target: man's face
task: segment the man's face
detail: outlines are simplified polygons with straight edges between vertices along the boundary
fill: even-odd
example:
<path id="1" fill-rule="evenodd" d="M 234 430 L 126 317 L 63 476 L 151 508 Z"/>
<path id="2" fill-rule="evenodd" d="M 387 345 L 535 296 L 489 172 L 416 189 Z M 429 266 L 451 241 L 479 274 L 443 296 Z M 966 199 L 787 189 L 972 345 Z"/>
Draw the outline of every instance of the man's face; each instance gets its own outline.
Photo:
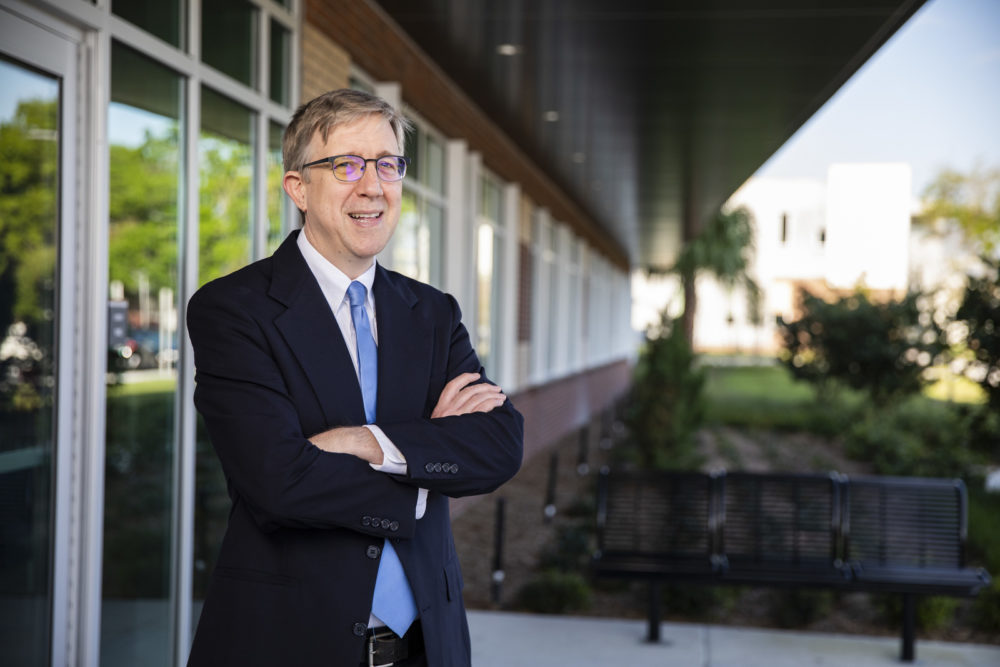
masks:
<path id="1" fill-rule="evenodd" d="M 401 208 L 402 181 L 382 182 L 377 176 L 374 162 L 368 162 L 362 178 L 354 183 L 336 180 L 330 167 L 326 164 L 308 167 L 308 183 L 293 171 L 285 175 L 285 189 L 305 215 L 304 232 L 312 245 L 327 259 L 352 279 L 364 272 L 389 241 L 397 223 Z M 324 144 L 318 132 L 312 139 L 307 162 L 335 155 L 356 155 L 366 159 L 402 154 L 389 122 L 379 115 L 371 115 L 333 129 Z"/>

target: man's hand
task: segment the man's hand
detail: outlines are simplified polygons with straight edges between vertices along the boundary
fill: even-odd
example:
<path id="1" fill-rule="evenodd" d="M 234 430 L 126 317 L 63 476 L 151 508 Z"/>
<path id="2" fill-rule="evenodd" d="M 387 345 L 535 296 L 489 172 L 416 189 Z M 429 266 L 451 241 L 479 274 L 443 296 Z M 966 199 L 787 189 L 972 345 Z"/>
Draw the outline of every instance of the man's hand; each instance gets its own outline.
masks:
<path id="1" fill-rule="evenodd" d="M 315 435 L 308 439 L 316 446 L 325 452 L 349 454 L 375 465 L 382 465 L 384 458 L 384 454 L 375 437 L 366 427 L 339 427 Z"/>
<path id="2" fill-rule="evenodd" d="M 488 412 L 503 404 L 507 397 L 503 394 L 498 386 L 487 383 L 470 384 L 481 378 L 478 373 L 464 373 L 454 378 L 446 384 L 432 413 L 431 417 L 436 418 L 461 415 L 476 412 Z"/>

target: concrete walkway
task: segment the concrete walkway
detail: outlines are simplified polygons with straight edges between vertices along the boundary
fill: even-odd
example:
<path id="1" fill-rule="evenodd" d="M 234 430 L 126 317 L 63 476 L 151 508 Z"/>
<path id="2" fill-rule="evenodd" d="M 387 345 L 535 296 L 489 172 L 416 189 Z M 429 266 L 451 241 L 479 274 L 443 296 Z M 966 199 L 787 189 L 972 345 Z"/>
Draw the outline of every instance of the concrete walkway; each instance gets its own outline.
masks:
<path id="1" fill-rule="evenodd" d="M 663 623 L 660 644 L 645 643 L 646 621 L 539 615 L 502 612 L 469 611 L 473 667 L 806 667 L 815 665 L 826 667 L 881 667 L 908 664 L 938 667 L 1000 667 L 1000 646 L 916 640 L 916 663 L 899 662 L 900 641 L 898 637 L 875 637 L 674 623 Z"/>

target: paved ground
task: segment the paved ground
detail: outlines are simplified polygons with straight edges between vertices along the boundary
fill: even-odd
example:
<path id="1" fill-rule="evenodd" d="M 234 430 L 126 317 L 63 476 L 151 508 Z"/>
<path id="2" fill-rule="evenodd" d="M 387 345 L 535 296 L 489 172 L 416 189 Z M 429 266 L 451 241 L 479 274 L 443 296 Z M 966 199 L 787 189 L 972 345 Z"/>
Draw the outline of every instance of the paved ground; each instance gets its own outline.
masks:
<path id="1" fill-rule="evenodd" d="M 581 667 L 878 667 L 906 664 L 899 661 L 900 642 L 898 638 L 856 636 L 673 623 L 663 623 L 660 644 L 645 643 L 646 621 L 535 615 L 505 612 L 469 611 L 474 667 L 532 667 L 536 666 Z M 917 640 L 915 665 L 939 667 L 1000 667 L 1000 646 L 924 641 Z"/>

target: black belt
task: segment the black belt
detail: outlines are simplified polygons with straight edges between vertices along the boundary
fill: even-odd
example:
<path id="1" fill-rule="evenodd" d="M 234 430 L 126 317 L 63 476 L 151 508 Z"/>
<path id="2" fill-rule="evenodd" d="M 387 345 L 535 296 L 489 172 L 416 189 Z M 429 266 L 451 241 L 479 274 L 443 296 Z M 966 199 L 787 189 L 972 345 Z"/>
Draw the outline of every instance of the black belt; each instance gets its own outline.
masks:
<path id="1" fill-rule="evenodd" d="M 377 667 L 391 665 L 396 662 L 419 656 L 424 653 L 424 644 L 421 626 L 419 619 L 413 622 L 403 637 L 399 636 L 387 627 L 371 628 L 367 631 L 365 646 L 365 656 L 361 663 L 362 667 Z"/>

